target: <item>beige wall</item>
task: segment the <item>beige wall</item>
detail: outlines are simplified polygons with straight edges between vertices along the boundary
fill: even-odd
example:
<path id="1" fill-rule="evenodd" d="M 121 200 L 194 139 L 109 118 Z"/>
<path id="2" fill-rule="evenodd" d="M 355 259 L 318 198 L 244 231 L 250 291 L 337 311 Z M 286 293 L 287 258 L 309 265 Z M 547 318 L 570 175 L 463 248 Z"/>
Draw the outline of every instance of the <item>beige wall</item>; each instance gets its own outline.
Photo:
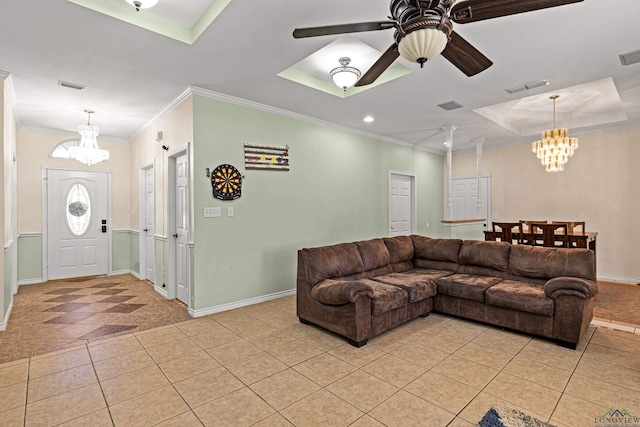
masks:
<path id="1" fill-rule="evenodd" d="M 130 142 L 130 168 L 129 173 L 131 177 L 130 188 L 130 203 L 131 209 L 130 220 L 131 230 L 139 230 L 140 168 L 154 162 L 155 172 L 155 196 L 156 234 L 166 236 L 165 216 L 166 212 L 165 196 L 167 192 L 167 154 L 172 151 L 186 144 L 191 144 L 193 140 L 193 97 L 190 95 L 165 114 L 153 121 Z M 162 132 L 162 141 L 156 141 L 158 132 Z M 162 150 L 163 145 L 169 146 L 169 151 Z M 194 185 L 190 185 L 192 194 Z M 193 164 L 192 157 L 189 164 Z M 193 180 L 193 172 L 190 179 Z M 190 223 L 193 224 L 193 216 Z"/>
<path id="2" fill-rule="evenodd" d="M 116 230 L 121 229 L 130 230 L 129 214 L 130 210 L 129 199 L 130 184 L 129 167 L 129 146 L 125 143 L 112 141 L 98 137 L 98 143 L 101 148 L 107 149 L 110 153 L 110 159 L 105 162 L 89 167 L 71 159 L 56 159 L 48 157 L 53 146 L 63 139 L 78 136 L 73 133 L 50 131 L 37 131 L 21 129 L 18 133 L 17 162 L 18 174 L 18 233 L 42 232 L 42 168 L 47 167 L 52 167 L 81 170 L 106 170 L 111 171 L 112 192 L 112 227 Z"/>
<path id="3" fill-rule="evenodd" d="M 637 248 L 640 241 L 640 229 L 637 225 L 640 213 L 640 130 L 585 136 L 580 138 L 580 146 L 563 171 L 558 173 L 547 173 L 527 144 L 500 149 L 484 149 L 482 164 L 483 174 L 492 174 L 492 211 L 503 221 L 517 221 L 521 219 L 574 220 L 586 220 L 587 231 L 598 231 L 597 246 L 598 276 L 640 281 L 640 265 Z M 476 159 L 475 152 L 454 154 L 452 164 L 453 177 L 476 175 Z"/>

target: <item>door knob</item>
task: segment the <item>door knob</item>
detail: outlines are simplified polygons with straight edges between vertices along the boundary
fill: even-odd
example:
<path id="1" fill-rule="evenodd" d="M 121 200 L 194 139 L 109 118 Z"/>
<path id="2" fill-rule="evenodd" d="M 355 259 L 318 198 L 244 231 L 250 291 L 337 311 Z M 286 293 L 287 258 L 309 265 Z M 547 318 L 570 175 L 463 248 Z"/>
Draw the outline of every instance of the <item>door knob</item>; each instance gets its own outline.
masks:
<path id="1" fill-rule="evenodd" d="M 174 234 L 173 235 L 174 238 L 178 238 L 178 234 L 176 233 Z"/>
<path id="2" fill-rule="evenodd" d="M 145 232 L 148 232 L 148 229 L 146 228 L 142 230 Z"/>

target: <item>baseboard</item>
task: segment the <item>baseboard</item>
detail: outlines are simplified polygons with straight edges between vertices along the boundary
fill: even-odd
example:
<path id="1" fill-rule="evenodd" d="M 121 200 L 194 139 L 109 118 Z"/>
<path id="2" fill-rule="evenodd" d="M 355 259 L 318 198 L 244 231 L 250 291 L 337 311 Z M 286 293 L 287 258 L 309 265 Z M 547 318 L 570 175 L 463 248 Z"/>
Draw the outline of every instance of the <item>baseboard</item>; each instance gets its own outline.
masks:
<path id="1" fill-rule="evenodd" d="M 18 286 L 27 285 L 39 284 L 43 283 L 43 279 L 41 278 L 37 278 L 35 279 L 19 280 L 18 282 Z"/>
<path id="2" fill-rule="evenodd" d="M 195 310 L 189 307 L 189 314 L 194 318 L 200 317 L 216 313 L 222 312 L 252 305 L 268 301 L 282 298 L 295 295 L 297 290 L 293 289 L 286 291 L 280 292 L 252 298 L 244 300 L 201 309 Z"/>
<path id="3" fill-rule="evenodd" d="M 159 286 L 154 284 L 154 290 L 165 298 L 168 298 L 168 294 L 166 288 L 159 287 Z"/>
<path id="4" fill-rule="evenodd" d="M 139 280 L 141 280 L 141 276 L 136 272 L 130 269 L 124 269 L 122 270 L 112 271 L 111 274 L 113 276 L 128 274 L 130 274 L 137 278 Z"/>
<path id="5" fill-rule="evenodd" d="M 624 282 L 640 284 L 640 278 L 627 277 L 623 276 L 603 275 L 599 275 L 598 274 L 597 279 L 602 280 L 613 281 Z"/>
<path id="6" fill-rule="evenodd" d="M 13 298 L 10 303 L 2 323 L 0 323 L 0 332 L 5 331 L 9 320 L 10 314 L 12 310 L 13 304 Z"/>

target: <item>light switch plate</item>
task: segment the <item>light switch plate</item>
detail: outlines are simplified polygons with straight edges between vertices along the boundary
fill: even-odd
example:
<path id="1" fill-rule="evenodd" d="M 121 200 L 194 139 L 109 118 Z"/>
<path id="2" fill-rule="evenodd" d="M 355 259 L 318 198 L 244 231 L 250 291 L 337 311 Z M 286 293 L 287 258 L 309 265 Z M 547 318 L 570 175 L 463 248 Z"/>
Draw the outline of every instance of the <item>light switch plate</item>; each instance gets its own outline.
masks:
<path id="1" fill-rule="evenodd" d="M 228 207 L 227 212 L 227 216 L 229 217 L 233 217 L 234 215 L 234 207 Z"/>
<path id="2" fill-rule="evenodd" d="M 203 216 L 206 218 L 211 217 L 220 217 L 221 215 L 221 211 L 220 207 L 205 207 L 203 212 Z"/>

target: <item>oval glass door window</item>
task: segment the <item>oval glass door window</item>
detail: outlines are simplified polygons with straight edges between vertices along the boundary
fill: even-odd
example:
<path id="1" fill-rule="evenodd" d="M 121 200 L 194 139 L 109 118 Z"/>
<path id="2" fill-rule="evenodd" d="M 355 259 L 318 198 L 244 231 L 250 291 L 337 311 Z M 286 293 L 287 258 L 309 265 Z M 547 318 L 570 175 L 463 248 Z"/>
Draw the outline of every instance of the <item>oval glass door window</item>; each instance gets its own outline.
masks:
<path id="1" fill-rule="evenodd" d="M 84 185 L 78 183 L 71 187 L 67 196 L 67 209 L 66 216 L 68 228 L 73 235 L 77 236 L 81 236 L 85 234 L 91 222 L 91 203 L 88 191 Z"/>

